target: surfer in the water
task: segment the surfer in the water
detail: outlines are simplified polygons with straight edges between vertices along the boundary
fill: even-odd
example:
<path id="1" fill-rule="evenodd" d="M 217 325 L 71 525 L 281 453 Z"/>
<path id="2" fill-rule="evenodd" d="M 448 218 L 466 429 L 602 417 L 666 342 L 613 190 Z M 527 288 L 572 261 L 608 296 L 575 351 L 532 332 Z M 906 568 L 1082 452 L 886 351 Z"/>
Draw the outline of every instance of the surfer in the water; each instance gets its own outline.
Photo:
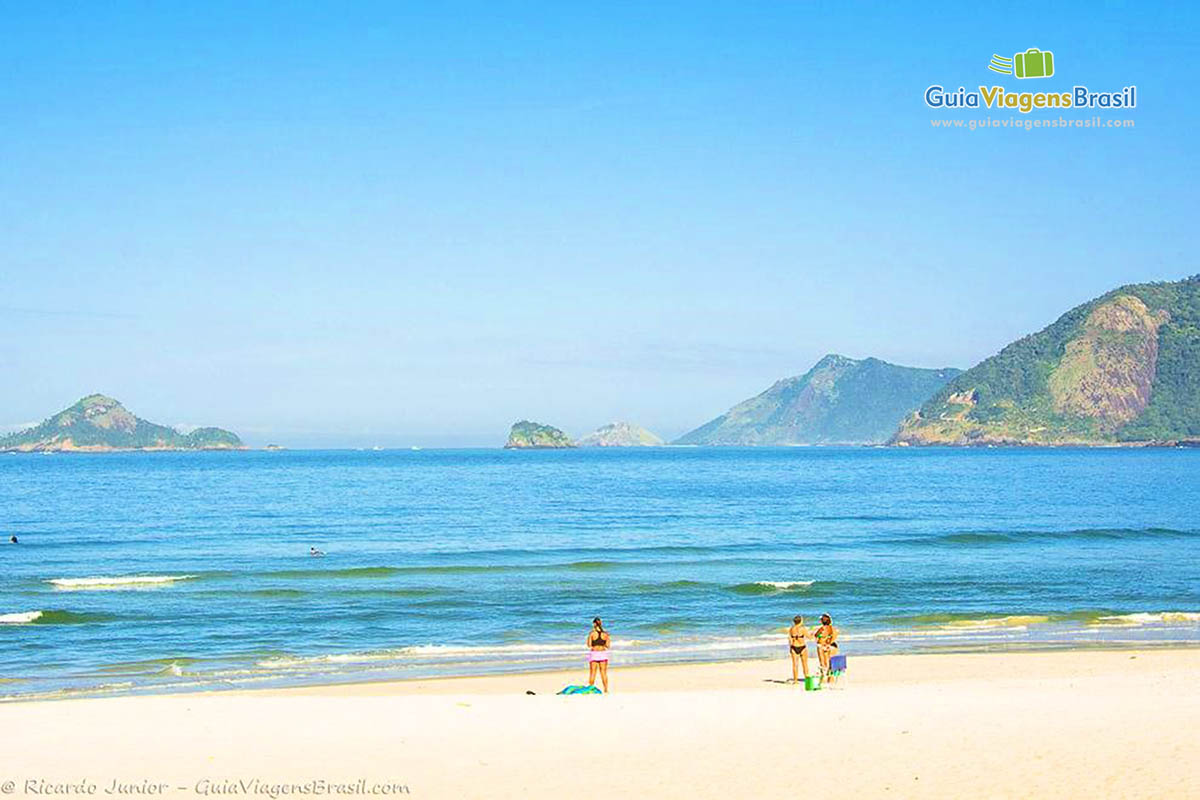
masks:
<path id="1" fill-rule="evenodd" d="M 11 535 L 10 538 L 10 543 L 14 544 L 18 544 L 18 537 L 15 535 Z"/>
<path id="2" fill-rule="evenodd" d="M 325 552 L 314 547 L 310 547 L 310 556 L 315 557 L 325 556 Z"/>

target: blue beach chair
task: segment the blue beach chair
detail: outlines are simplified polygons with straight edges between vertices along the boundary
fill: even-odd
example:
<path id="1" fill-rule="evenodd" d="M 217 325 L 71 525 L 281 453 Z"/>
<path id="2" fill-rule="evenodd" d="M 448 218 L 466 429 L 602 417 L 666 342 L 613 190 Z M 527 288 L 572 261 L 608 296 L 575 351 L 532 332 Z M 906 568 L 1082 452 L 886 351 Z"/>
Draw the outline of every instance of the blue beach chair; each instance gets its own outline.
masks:
<path id="1" fill-rule="evenodd" d="M 844 655 L 835 655 L 830 658 L 829 670 L 824 682 L 827 683 L 828 688 L 844 688 L 844 684 L 847 670 L 847 657 Z"/>

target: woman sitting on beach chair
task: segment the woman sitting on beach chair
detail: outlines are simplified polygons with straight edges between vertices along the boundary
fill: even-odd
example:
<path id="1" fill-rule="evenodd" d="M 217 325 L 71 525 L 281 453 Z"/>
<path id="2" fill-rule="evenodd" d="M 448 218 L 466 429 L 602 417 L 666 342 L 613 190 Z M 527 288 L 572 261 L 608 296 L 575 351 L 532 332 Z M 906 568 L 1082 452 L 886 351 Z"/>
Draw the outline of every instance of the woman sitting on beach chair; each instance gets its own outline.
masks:
<path id="1" fill-rule="evenodd" d="M 830 615 L 822 614 L 820 618 L 821 624 L 814 633 L 820 666 L 820 672 L 823 679 L 830 673 L 830 659 L 836 652 L 838 648 L 838 630 L 833 625 Z"/>

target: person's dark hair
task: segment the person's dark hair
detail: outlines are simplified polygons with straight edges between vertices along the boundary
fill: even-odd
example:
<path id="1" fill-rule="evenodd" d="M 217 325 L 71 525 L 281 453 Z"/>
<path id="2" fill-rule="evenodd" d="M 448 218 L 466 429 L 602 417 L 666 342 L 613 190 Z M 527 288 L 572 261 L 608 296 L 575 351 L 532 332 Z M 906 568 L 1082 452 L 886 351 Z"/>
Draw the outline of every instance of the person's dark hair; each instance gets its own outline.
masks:
<path id="1" fill-rule="evenodd" d="M 793 621 L 795 624 L 799 624 L 803 622 L 803 618 L 801 615 L 798 615 L 794 616 Z"/>
<path id="2" fill-rule="evenodd" d="M 832 620 L 829 614 L 822 614 L 821 619 L 821 623 L 827 625 L 832 624 Z"/>
<path id="3" fill-rule="evenodd" d="M 603 627 L 602 622 L 600 617 L 595 617 L 593 620 L 593 625 L 597 627 L 599 631 L 603 631 Z"/>

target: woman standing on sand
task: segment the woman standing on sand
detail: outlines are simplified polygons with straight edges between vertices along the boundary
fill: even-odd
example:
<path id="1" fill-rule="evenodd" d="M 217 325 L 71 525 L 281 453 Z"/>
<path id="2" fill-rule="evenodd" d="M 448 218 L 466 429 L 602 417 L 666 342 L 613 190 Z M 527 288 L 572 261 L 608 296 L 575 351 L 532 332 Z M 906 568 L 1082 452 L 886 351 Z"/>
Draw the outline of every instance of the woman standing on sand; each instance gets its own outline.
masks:
<path id="1" fill-rule="evenodd" d="M 821 624 L 814 633 L 820 665 L 820 671 L 823 678 L 830 672 L 830 659 L 838 647 L 838 630 L 833 625 L 830 615 L 822 614 L 820 618 Z"/>
<path id="2" fill-rule="evenodd" d="M 593 619 L 593 626 L 587 637 L 589 669 L 589 685 L 594 686 L 598 670 L 602 679 L 603 689 L 606 695 L 609 691 L 608 676 L 608 665 L 611 640 L 609 633 L 603 629 L 601 618 L 597 617 Z"/>
<path id="3" fill-rule="evenodd" d="M 793 677 L 793 683 L 799 682 L 799 667 L 802 663 L 804 677 L 808 679 L 809 675 L 807 648 L 806 640 L 810 635 L 803 623 L 802 615 L 796 615 L 793 619 L 793 625 L 788 629 L 789 648 Z"/>

